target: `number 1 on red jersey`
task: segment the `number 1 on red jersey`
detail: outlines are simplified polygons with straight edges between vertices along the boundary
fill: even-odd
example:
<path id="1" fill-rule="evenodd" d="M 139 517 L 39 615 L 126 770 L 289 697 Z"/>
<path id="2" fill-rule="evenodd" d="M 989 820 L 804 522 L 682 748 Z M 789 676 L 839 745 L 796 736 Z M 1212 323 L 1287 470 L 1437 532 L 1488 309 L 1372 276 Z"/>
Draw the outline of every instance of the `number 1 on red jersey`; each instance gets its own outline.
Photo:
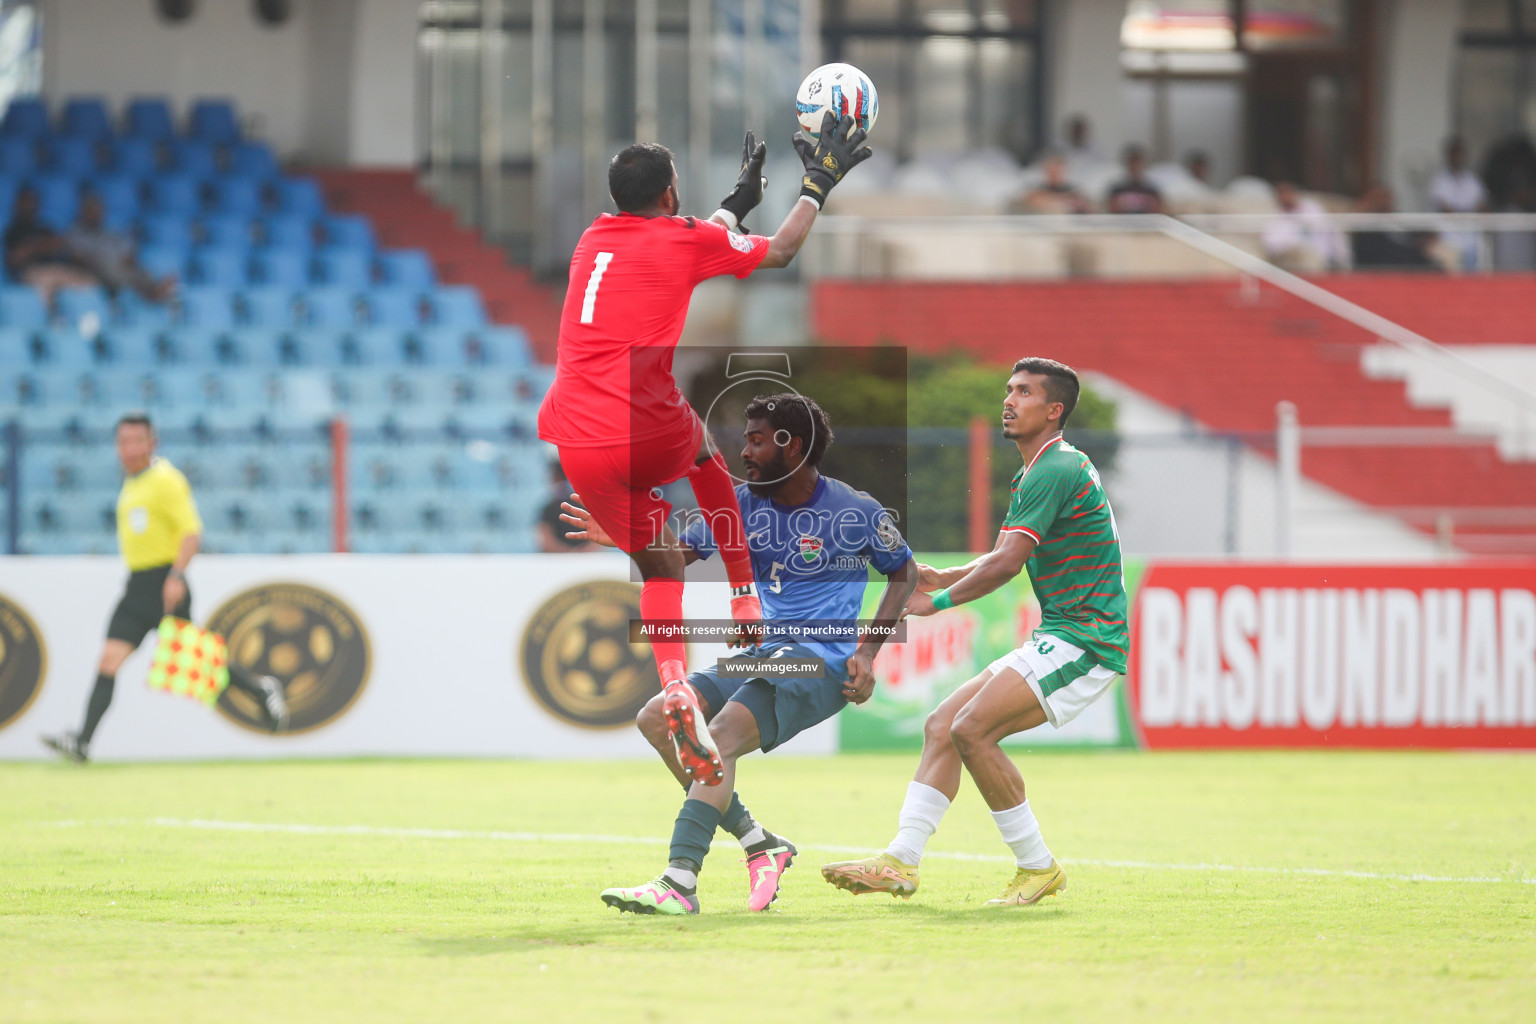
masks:
<path id="1" fill-rule="evenodd" d="M 613 257 L 613 252 L 599 252 L 596 256 L 594 267 L 586 286 L 581 314 L 579 323 L 590 325 L 593 321 L 596 296 L 602 279 L 607 268 Z"/>

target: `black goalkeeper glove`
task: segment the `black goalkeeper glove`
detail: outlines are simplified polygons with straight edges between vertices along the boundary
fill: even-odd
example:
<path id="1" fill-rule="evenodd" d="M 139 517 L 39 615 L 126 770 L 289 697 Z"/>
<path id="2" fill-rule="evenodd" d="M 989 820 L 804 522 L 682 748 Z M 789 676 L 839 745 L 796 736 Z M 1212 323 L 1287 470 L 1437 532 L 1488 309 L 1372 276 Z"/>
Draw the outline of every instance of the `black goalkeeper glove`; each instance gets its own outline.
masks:
<path id="1" fill-rule="evenodd" d="M 832 189 L 852 168 L 872 156 L 872 150 L 863 144 L 867 136 L 863 130 L 856 127 L 852 116 L 846 114 L 839 120 L 830 109 L 824 113 L 819 141 L 813 141 L 801 133 L 796 133 L 793 142 L 805 168 L 800 195 L 812 199 L 820 208 Z"/>
<path id="2" fill-rule="evenodd" d="M 766 144 L 757 142 L 754 133 L 749 130 L 745 137 L 740 175 L 733 191 L 721 201 L 720 209 L 728 213 L 735 221 L 733 227 L 740 225 L 748 213 L 761 202 L 766 181 L 762 174 L 766 153 Z"/>

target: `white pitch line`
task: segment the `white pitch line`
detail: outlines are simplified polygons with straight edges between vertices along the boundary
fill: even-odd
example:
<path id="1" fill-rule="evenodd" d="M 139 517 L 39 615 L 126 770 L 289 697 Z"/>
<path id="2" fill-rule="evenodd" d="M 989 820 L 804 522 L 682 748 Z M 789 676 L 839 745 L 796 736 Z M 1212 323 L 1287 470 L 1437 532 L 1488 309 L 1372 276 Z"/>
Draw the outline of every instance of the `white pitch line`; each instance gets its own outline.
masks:
<path id="1" fill-rule="evenodd" d="M 578 833 L 551 833 L 341 825 L 189 819 L 159 817 L 148 819 L 61 820 L 42 824 L 65 828 L 92 827 L 140 827 L 282 834 L 537 843 L 554 842 L 667 846 L 670 840 L 660 838 Z M 1511 878 L 1387 873 L 1340 869 L 1235 865 L 1216 863 L 1176 863 L 1085 858 L 1059 858 L 1067 865 L 1159 871 L 1248 873 L 1343 878 L 1384 881 L 1463 884 L 1536 884 L 1536 878 Z M 933 851 L 925 855 L 930 858 L 973 862 L 1012 863 L 1011 857 L 960 852 Z M 802 842 L 799 847 L 831 853 L 867 853 L 871 848 Z"/>

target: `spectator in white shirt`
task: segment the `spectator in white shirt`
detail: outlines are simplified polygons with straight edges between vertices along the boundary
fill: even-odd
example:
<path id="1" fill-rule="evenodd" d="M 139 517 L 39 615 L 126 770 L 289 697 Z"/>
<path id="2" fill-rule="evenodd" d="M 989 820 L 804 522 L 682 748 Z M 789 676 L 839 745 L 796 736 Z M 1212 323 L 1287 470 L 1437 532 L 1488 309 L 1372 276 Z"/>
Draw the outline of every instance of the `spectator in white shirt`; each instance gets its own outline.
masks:
<path id="1" fill-rule="evenodd" d="M 1293 183 L 1280 181 L 1275 187 L 1275 196 L 1281 212 L 1263 228 L 1261 243 L 1266 257 L 1282 268 L 1300 273 L 1313 273 L 1346 268 L 1348 261 L 1345 243 L 1341 233 L 1332 223 L 1323 207 L 1315 200 L 1301 195 Z"/>
<path id="2" fill-rule="evenodd" d="M 1446 144 L 1444 152 L 1446 166 L 1434 175 L 1430 184 L 1430 198 L 1436 212 L 1461 213 L 1484 212 L 1488 207 L 1488 195 L 1480 178 L 1467 167 L 1465 147 L 1461 139 L 1453 137 Z M 1478 233 L 1469 231 L 1446 232 L 1443 240 L 1457 251 L 1462 269 L 1472 269 L 1477 265 L 1480 245 Z"/>

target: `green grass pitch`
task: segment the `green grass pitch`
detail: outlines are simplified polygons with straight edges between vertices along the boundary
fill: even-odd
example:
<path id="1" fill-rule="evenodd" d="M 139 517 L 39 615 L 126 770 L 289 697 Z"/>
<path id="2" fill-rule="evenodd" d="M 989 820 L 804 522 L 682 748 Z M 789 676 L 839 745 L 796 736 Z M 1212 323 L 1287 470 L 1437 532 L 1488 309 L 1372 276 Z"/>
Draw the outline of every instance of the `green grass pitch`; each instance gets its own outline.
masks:
<path id="1" fill-rule="evenodd" d="M 803 851 L 774 909 L 749 915 L 739 848 L 717 843 L 701 878 L 702 917 L 685 919 L 619 915 L 596 899 L 603 886 L 637 884 L 658 872 L 680 795 L 658 764 L 381 761 L 174 765 L 0 765 L 0 1021 L 22 1022 L 310 1021 L 1053 1021 L 1530 1021 L 1536 1007 L 1536 757 L 1504 754 L 1227 753 L 1194 755 L 1057 752 L 1019 755 L 1047 841 L 1069 871 L 1068 892 L 1035 908 L 999 911 L 979 907 L 1011 875 L 1011 862 L 969 781 L 934 841 L 914 900 L 852 896 L 823 884 L 817 866 L 852 849 L 876 851 L 889 837 L 914 757 L 752 758 L 742 764 L 742 796 L 764 824 L 793 838 Z"/>

